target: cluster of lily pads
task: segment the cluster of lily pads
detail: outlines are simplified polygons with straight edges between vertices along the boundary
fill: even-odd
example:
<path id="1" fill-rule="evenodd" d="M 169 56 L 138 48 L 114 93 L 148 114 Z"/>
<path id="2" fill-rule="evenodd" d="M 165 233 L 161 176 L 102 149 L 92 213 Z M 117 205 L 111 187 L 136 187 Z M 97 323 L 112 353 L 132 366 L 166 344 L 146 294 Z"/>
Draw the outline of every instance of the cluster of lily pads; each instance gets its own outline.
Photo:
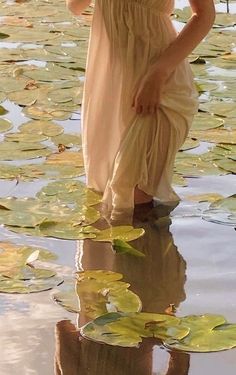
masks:
<path id="1" fill-rule="evenodd" d="M 39 292 L 51 289 L 61 284 L 63 281 L 56 273 L 53 269 L 48 268 L 41 268 L 42 263 L 47 265 L 47 263 L 56 259 L 56 255 L 48 250 L 42 248 L 29 246 L 20 246 L 10 242 L 0 242 L 0 293 L 18 293 L 22 294 Z M 40 266 L 36 267 L 37 263 L 40 263 Z"/>
<path id="2" fill-rule="evenodd" d="M 68 311 L 82 314 L 84 318 L 89 319 L 89 322 L 84 326 L 80 328 L 80 333 L 86 338 L 98 342 L 114 346 L 131 347 L 138 347 L 145 338 L 153 338 L 157 339 L 157 343 L 161 341 L 169 348 L 185 351 L 194 352 L 203 352 L 218 351 L 232 348 L 236 346 L 236 325 L 228 323 L 223 316 L 208 314 L 198 316 L 194 315 L 181 318 L 177 317 L 172 314 L 161 314 L 142 312 L 142 305 L 140 299 L 136 294 L 129 290 L 130 285 L 122 281 L 122 275 L 114 272 L 101 270 L 93 271 L 88 270 L 77 273 L 76 280 L 72 280 L 62 285 L 62 289 L 53 295 L 55 301 Z"/>

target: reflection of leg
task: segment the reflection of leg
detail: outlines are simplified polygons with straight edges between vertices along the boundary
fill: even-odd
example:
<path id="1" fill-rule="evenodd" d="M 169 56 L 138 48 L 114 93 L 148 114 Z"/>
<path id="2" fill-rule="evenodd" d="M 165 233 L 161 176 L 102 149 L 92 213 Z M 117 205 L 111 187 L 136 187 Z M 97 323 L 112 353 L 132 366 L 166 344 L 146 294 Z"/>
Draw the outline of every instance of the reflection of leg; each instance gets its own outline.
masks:
<path id="1" fill-rule="evenodd" d="M 75 326 L 68 320 L 64 320 L 57 323 L 56 328 L 55 334 L 56 338 L 55 366 L 55 375 L 60 375 L 64 374 L 69 375 L 77 375 L 80 367 L 79 365 L 80 353 L 80 342 L 78 333 Z"/>
<path id="2" fill-rule="evenodd" d="M 189 354 L 185 353 L 175 352 L 170 352 L 170 356 L 169 367 L 167 372 L 166 375 L 188 375 L 189 371 L 190 363 L 190 358 Z"/>

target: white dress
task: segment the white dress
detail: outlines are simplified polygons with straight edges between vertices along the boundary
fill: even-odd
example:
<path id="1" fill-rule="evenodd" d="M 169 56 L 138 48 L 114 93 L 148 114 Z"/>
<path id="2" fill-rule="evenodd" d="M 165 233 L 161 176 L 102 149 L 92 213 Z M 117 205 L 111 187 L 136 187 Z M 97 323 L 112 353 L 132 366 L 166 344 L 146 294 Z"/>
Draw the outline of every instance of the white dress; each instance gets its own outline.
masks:
<path id="1" fill-rule="evenodd" d="M 135 113 L 132 107 L 132 100 L 139 83 L 152 63 L 156 61 L 161 54 L 176 37 L 177 33 L 172 23 L 170 16 L 174 9 L 174 0 L 96 0 L 88 51 L 84 92 L 82 104 L 82 120 L 81 124 L 86 180 L 88 187 L 103 193 L 103 201 L 106 208 L 113 215 L 120 212 L 132 212 L 134 205 L 134 189 L 136 185 L 146 193 L 155 197 L 162 201 L 177 201 L 178 197 L 171 186 L 174 162 L 176 154 L 186 138 L 194 116 L 198 108 L 198 94 L 194 83 L 192 71 L 187 59 L 180 63 L 169 78 L 162 93 L 161 104 L 156 114 L 143 117 Z"/>

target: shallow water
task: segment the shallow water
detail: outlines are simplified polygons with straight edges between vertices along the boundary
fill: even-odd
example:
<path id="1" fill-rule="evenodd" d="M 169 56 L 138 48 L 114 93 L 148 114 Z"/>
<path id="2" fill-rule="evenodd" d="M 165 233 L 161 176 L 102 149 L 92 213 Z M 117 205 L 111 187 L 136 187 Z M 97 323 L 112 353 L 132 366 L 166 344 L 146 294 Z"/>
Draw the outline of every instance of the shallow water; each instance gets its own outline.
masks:
<path id="1" fill-rule="evenodd" d="M 144 251 L 147 255 L 145 260 L 114 255 L 109 246 L 88 241 L 66 241 L 54 239 L 30 237 L 13 233 L 1 227 L 0 240 L 10 240 L 17 244 L 37 245 L 53 251 L 58 255 L 55 265 L 57 272 L 65 277 L 77 270 L 102 268 L 122 272 L 125 281 L 130 282 L 132 290 L 140 296 L 146 311 L 163 311 L 171 303 L 175 304 L 178 316 L 207 313 L 222 314 L 231 322 L 236 322 L 236 244 L 234 228 L 203 221 L 200 216 L 200 210 L 206 206 L 184 201 L 171 213 L 171 222 L 162 225 L 159 220 L 161 213 L 154 208 L 150 222 L 136 222 L 136 226 L 143 226 L 146 230 L 146 236 L 135 241 L 136 248 Z M 1 334 L 0 347 L 1 358 L 0 365 L 0 375 L 51 375 L 55 374 L 72 375 L 107 375 L 113 373 L 117 375 L 209 375 L 234 375 L 236 367 L 236 349 L 218 353 L 200 354 L 171 353 L 163 347 L 148 341 L 138 350 L 131 350 L 107 347 L 86 341 L 78 341 L 77 325 L 85 322 L 83 315 L 77 316 L 64 310 L 51 299 L 52 291 L 27 295 L 0 295 L 0 330 Z M 189 187 L 175 189 L 182 196 L 211 192 L 216 192 L 227 196 L 235 193 L 236 176 L 231 175 L 216 177 L 206 177 L 198 179 L 189 179 Z M 0 181 L 1 196 L 34 196 L 48 181 L 41 180 L 36 182 L 22 183 L 16 186 L 14 182 Z M 15 128 L 27 119 L 22 116 L 18 107 L 6 104 L 10 110 L 6 118 L 15 119 Z M 59 122 L 64 125 L 68 132 L 77 132 L 79 127 L 78 121 Z M 177 7 L 186 2 L 176 1 Z M 220 4 L 222 10 L 226 4 Z"/>

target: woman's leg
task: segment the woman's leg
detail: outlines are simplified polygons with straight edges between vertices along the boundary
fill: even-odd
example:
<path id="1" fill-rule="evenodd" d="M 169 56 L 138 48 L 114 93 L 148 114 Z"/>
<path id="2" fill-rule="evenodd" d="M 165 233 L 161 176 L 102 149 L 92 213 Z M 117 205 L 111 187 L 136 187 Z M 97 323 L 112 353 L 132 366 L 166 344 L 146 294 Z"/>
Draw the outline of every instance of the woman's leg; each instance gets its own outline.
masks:
<path id="1" fill-rule="evenodd" d="M 134 200 L 134 204 L 139 204 L 151 202 L 153 199 L 153 197 L 152 196 L 147 194 L 138 188 L 138 186 L 135 187 Z"/>

